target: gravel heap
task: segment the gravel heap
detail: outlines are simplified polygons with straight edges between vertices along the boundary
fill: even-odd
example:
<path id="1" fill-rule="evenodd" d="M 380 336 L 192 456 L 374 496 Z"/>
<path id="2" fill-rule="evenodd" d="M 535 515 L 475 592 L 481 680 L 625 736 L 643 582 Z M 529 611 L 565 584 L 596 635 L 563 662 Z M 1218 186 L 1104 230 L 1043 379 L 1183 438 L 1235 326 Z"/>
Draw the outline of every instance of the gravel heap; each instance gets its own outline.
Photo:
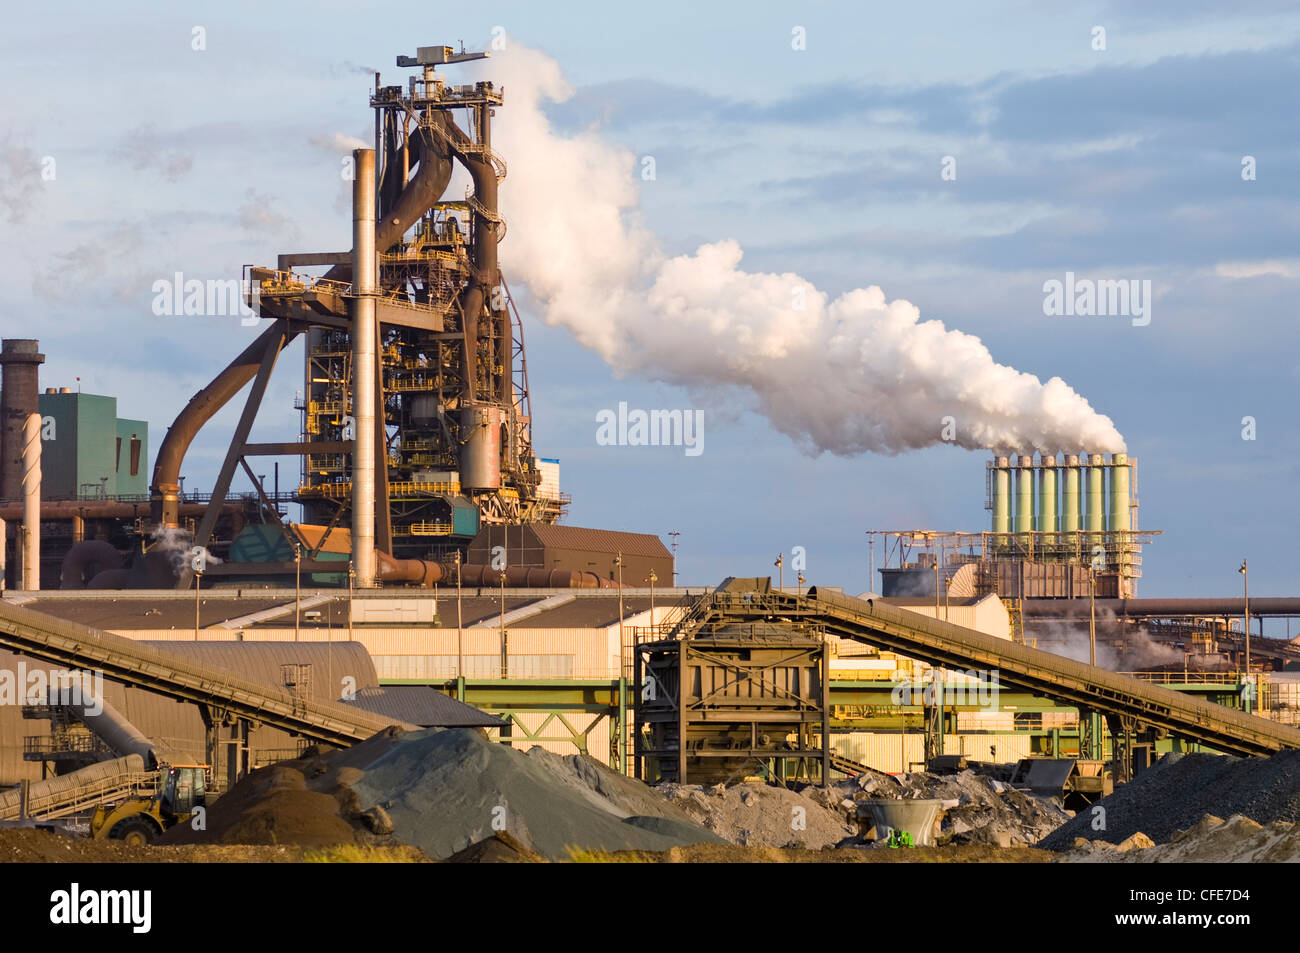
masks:
<path id="1" fill-rule="evenodd" d="M 866 846 L 875 822 L 868 802 L 879 799 L 933 799 L 943 802 L 934 833 L 935 845 L 975 845 L 995 847 L 1031 846 L 1073 816 L 1056 801 L 1038 798 L 992 778 L 970 771 L 948 776 L 921 772 L 894 776 L 872 770 L 824 789 L 809 785 L 800 791 L 756 783 L 706 787 L 695 785 L 660 784 L 656 790 L 701 825 L 730 843 L 743 846 L 819 849 L 834 846 Z"/>
<path id="2" fill-rule="evenodd" d="M 664 851 L 674 846 L 722 842 L 640 782 L 625 778 L 585 756 L 560 757 L 537 749 L 527 754 L 491 741 L 474 729 L 431 729 L 407 732 L 392 727 L 349 749 L 325 753 L 310 749 L 304 757 L 253 773 L 212 805 L 204 833 L 179 825 L 163 838 L 170 843 L 401 843 L 420 848 L 430 858 L 443 859 L 462 854 L 467 848 L 491 840 L 479 853 L 493 856 L 503 853 L 522 859 L 568 860 L 571 848 L 596 852 L 625 850 Z"/>
<path id="3" fill-rule="evenodd" d="M 1175 833 L 1166 844 L 1156 845 L 1141 833 L 1135 834 L 1117 846 L 1101 840 L 1077 839 L 1075 847 L 1058 857 L 1058 862 L 1075 863 L 1300 863 L 1300 825 L 1276 820 L 1266 827 L 1238 814 L 1226 820 L 1208 814 L 1188 830 Z"/>
<path id="4" fill-rule="evenodd" d="M 943 802 L 934 837 L 935 845 L 983 845 L 1001 847 L 1031 846 L 1067 821 L 1072 815 L 1063 809 L 1058 801 L 1036 797 L 993 778 L 967 770 L 952 775 L 916 772 L 896 776 L 869 770 L 855 777 L 832 785 L 830 791 L 838 808 L 866 834 L 874 823 L 868 802 L 875 799 L 933 799 Z"/>
<path id="5" fill-rule="evenodd" d="M 1265 826 L 1275 821 L 1300 822 L 1300 750 L 1291 750 L 1266 758 L 1241 758 L 1208 754 L 1168 755 L 1094 806 L 1104 808 L 1105 830 L 1093 830 L 1094 811 L 1086 810 L 1040 842 L 1039 847 L 1060 851 L 1070 850 L 1078 837 L 1117 844 L 1139 831 L 1159 845 L 1170 841 L 1177 832 L 1191 828 L 1206 815 L 1217 817 L 1241 815 Z"/>
<path id="6" fill-rule="evenodd" d="M 665 783 L 655 789 L 674 806 L 680 809 L 697 823 L 730 843 L 742 846 L 780 847 L 818 849 L 834 846 L 858 833 L 857 825 L 849 823 L 844 816 L 816 795 L 817 788 L 807 788 L 804 792 L 760 783 L 741 783 L 730 787 L 669 784 Z"/>

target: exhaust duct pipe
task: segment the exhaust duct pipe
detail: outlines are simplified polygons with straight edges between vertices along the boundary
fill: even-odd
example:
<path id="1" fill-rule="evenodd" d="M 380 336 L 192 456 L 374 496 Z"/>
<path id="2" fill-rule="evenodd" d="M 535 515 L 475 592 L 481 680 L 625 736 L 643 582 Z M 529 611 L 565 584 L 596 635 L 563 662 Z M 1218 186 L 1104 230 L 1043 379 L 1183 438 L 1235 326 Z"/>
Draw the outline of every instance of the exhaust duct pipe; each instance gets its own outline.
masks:
<path id="1" fill-rule="evenodd" d="M 1011 507 L 1009 462 L 1007 456 L 997 456 L 994 460 L 992 466 L 992 532 L 997 533 L 1009 533 L 1011 528 L 1010 511 Z"/>
<path id="2" fill-rule="evenodd" d="M 1062 507 L 1060 529 L 1062 533 L 1077 533 L 1080 528 L 1080 499 L 1079 456 L 1074 454 L 1066 454 L 1063 459 L 1064 465 L 1062 479 Z"/>
<path id="3" fill-rule="evenodd" d="M 1088 532 L 1100 535 L 1105 532 L 1105 522 L 1103 500 L 1103 454 L 1092 454 L 1089 458 L 1089 465 L 1087 469 L 1088 477 L 1086 523 Z"/>
<path id="4" fill-rule="evenodd" d="M 1039 474 L 1039 509 L 1038 528 L 1041 532 L 1052 533 L 1057 532 L 1057 509 L 1056 460 L 1055 455 L 1046 455 L 1041 458 Z"/>
<path id="5" fill-rule="evenodd" d="M 1019 459 L 1019 465 L 1016 470 L 1016 479 L 1017 497 L 1015 519 L 1015 532 L 1028 534 L 1034 530 L 1033 515 L 1033 456 L 1023 455 Z"/>
<path id="6" fill-rule="evenodd" d="M 352 551 L 358 587 L 374 587 L 376 580 L 375 551 L 376 386 L 378 333 L 375 300 L 377 273 L 375 222 L 375 154 L 373 149 L 358 149 L 353 152 L 356 173 L 353 185 L 353 283 L 351 299 L 353 365 L 352 384 L 352 402 L 355 427 L 352 474 Z"/>

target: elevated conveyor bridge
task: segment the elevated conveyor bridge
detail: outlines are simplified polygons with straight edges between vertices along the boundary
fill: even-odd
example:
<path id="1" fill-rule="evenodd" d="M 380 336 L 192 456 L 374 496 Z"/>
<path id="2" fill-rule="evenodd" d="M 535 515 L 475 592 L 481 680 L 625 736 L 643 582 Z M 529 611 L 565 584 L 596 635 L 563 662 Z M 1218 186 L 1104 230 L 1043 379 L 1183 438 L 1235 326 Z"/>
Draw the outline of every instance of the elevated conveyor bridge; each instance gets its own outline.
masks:
<path id="1" fill-rule="evenodd" d="M 1285 749 L 1300 748 L 1300 730 L 1127 676 L 868 599 L 860 599 L 813 587 L 802 596 L 773 590 L 768 579 L 731 579 L 693 604 L 666 634 L 671 638 L 688 638 L 706 627 L 757 622 L 783 622 L 818 630 L 942 667 L 985 672 L 1001 686 L 1009 686 L 1105 716 L 1114 733 L 1152 732 L 1157 736 L 1177 736 L 1229 754 L 1266 756 Z"/>

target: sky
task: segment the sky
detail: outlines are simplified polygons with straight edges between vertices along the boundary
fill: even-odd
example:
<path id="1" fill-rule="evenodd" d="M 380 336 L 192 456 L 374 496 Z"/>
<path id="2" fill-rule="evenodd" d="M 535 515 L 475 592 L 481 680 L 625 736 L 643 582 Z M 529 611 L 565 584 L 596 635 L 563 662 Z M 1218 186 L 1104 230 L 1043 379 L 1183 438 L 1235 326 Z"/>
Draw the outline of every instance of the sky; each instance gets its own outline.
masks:
<path id="1" fill-rule="evenodd" d="M 389 84 L 406 82 L 393 58 L 436 43 L 491 50 L 512 78 L 495 121 L 503 142 L 524 113 L 518 50 L 552 60 L 572 94 L 540 103 L 555 137 L 577 136 L 628 158 L 625 216 L 665 259 L 733 241 L 748 273 L 799 277 L 829 300 L 873 286 L 946 328 L 978 337 L 996 361 L 1044 381 L 1058 376 L 1119 430 L 1138 465 L 1139 528 L 1163 532 L 1146 550 L 1139 596 L 1236 595 L 1240 560 L 1249 557 L 1252 594 L 1296 595 L 1299 433 L 1294 396 L 1300 364 L 1294 300 L 1300 275 L 1300 141 L 1293 122 L 1300 93 L 1300 15 L 1284 3 L 1236 2 L 1227 13 L 1208 3 L 1050 4 L 658 3 L 652 5 L 480 3 L 457 8 L 395 3 L 30 5 L 9 15 L 0 44 L 0 334 L 39 338 L 47 358 L 40 383 L 117 396 L 119 416 L 149 420 L 152 452 L 181 407 L 259 332 L 233 316 L 155 316 L 153 282 L 173 277 L 230 278 L 283 252 L 346 250 L 351 220 L 339 161 L 374 128 L 367 97 L 377 68 Z M 822 449 L 803 432 L 866 430 L 908 408 L 911 379 L 900 371 L 890 399 L 844 382 L 834 361 L 746 365 L 743 374 L 780 381 L 779 401 L 727 373 L 708 385 L 708 353 L 677 341 L 657 363 L 601 352 L 512 270 L 509 233 L 501 261 L 524 314 L 536 449 L 560 461 L 573 524 L 677 536 L 681 584 L 772 573 L 775 556 L 803 546 L 809 582 L 860 591 L 868 587 L 867 529 L 984 530 L 986 452 L 949 444 L 893 452 Z M 596 416 L 620 404 L 703 411 L 704 449 L 601 445 Z M 1149 318 L 1044 314 L 1045 283 L 1067 277 L 1151 282 Z M 252 440 L 293 439 L 303 354 L 298 344 L 283 354 Z M 185 461 L 186 489 L 210 489 L 243 400 L 235 400 L 201 432 Z M 893 356 L 868 334 L 859 353 L 872 379 L 890 383 Z M 634 308 L 607 317 L 652 347 L 657 319 Z M 518 182 L 531 156 L 505 155 Z M 281 487 L 295 483 L 297 462 L 283 460 Z M 597 264 L 605 248 L 577 249 Z M 740 313 L 727 333 L 746 333 Z"/>

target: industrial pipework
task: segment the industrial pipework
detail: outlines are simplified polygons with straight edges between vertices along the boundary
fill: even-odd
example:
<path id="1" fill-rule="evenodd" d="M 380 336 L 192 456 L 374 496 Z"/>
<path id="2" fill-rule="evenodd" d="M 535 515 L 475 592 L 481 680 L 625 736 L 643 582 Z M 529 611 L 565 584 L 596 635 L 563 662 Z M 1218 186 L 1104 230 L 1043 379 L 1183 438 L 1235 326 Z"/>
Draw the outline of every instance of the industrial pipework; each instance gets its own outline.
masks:
<path id="1" fill-rule="evenodd" d="M 352 548 L 357 584 L 363 588 L 375 585 L 375 466 L 376 414 L 375 383 L 378 336 L 375 305 L 377 262 L 375 247 L 375 152 L 370 149 L 358 149 L 353 152 L 356 167 L 353 188 L 353 289 L 350 305 L 352 320 L 351 338 L 353 351 L 352 404 L 355 421 L 355 440 L 353 453 Z"/>
<path id="2" fill-rule="evenodd" d="M 374 561 L 378 550 L 402 558 L 443 560 L 465 548 L 483 524 L 554 523 L 568 501 L 553 486 L 541 493 L 541 463 L 533 451 L 522 325 L 499 267 L 498 244 L 507 233 L 497 196 L 507 165 L 492 149 L 491 120 L 505 97 L 491 81 L 453 86 L 436 70 L 489 55 L 433 45 L 397 59 L 397 65 L 421 70 L 402 85 L 384 85 L 377 73 L 369 105 L 375 112 L 375 148 L 354 152 L 352 250 L 280 254 L 275 268 L 249 266 L 259 316 L 275 323 L 190 402 L 161 441 L 151 487 L 151 517 L 154 527 L 177 528 L 181 525 L 180 475 L 183 458 L 197 431 L 250 381 L 249 398 L 213 488 L 212 501 L 195 528 L 191 545 L 206 546 L 213 539 L 222 502 L 241 464 L 256 484 L 245 455 L 302 455 L 302 480 L 296 491 L 306 523 L 351 525 L 356 579 L 362 587 L 387 578 Z M 280 350 L 307 331 L 302 435 L 296 443 L 252 444 L 248 435 Z M 455 163 L 466 169 L 473 189 L 463 197 L 447 195 Z M 296 267 L 330 266 L 323 276 L 299 274 Z M 186 586 L 189 571 L 184 569 L 176 585 Z"/>
<path id="3" fill-rule="evenodd" d="M 1134 530 L 1136 461 L 1121 451 L 1108 456 L 1101 454 L 1041 454 L 1036 464 L 1032 455 L 996 456 L 986 465 L 987 507 L 992 511 L 990 555 L 1040 562 L 1063 562 L 1090 567 L 1113 579 L 1104 589 L 1121 598 L 1135 595 L 1133 582 L 1139 575 L 1141 542 L 1149 535 Z M 1013 472 L 1016 492 L 1010 492 Z"/>
<path id="4" fill-rule="evenodd" d="M 1064 533 L 1077 533 L 1080 528 L 1080 501 L 1079 458 L 1077 454 L 1066 454 L 1063 458 L 1064 467 L 1062 483 L 1062 505 L 1060 529 Z"/>

